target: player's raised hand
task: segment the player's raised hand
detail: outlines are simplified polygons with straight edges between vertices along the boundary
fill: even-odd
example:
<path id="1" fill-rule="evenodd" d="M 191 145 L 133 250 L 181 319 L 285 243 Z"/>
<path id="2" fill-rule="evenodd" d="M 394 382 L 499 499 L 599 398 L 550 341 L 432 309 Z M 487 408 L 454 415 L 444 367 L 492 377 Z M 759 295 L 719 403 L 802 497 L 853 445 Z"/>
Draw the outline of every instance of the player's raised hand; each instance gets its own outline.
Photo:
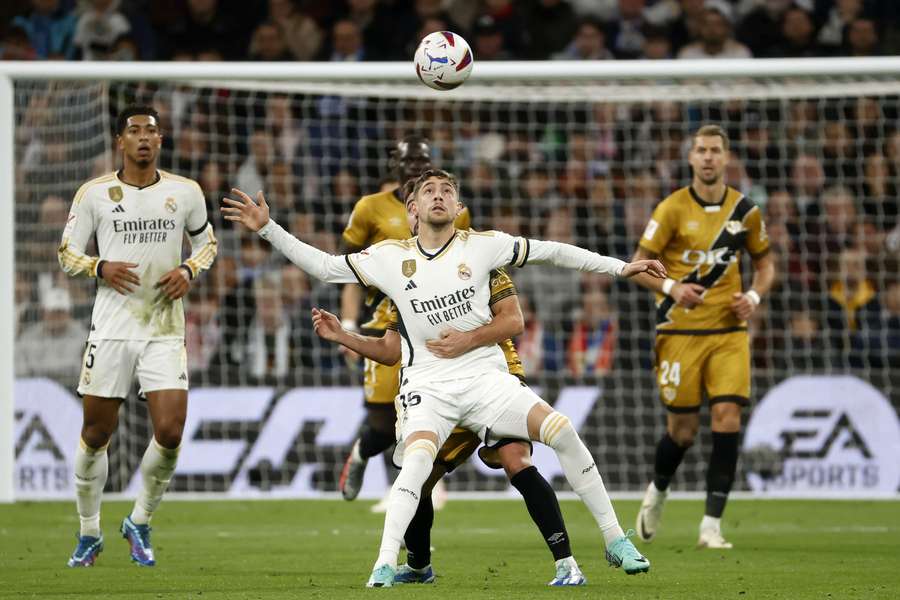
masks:
<path id="1" fill-rule="evenodd" d="M 441 331 L 439 339 L 426 341 L 426 347 L 431 353 L 440 358 L 454 358 L 460 356 L 472 349 L 471 344 L 471 336 L 454 328 L 448 328 Z"/>
<path id="2" fill-rule="evenodd" d="M 654 278 L 663 279 L 668 275 L 666 269 L 660 260 L 652 259 L 644 259 L 642 260 L 636 260 L 630 263 L 626 263 L 622 271 L 621 276 L 627 278 L 640 273 L 646 273 Z"/>
<path id="3" fill-rule="evenodd" d="M 677 282 L 672 288 L 670 295 L 676 302 L 679 305 L 686 308 L 692 308 L 703 302 L 702 295 L 705 291 L 704 287 L 695 283 L 685 283 Z"/>
<path id="4" fill-rule="evenodd" d="M 742 320 L 748 320 L 757 307 L 757 303 L 748 294 L 738 293 L 734 293 L 732 297 L 730 308 L 735 315 Z"/>
<path id="5" fill-rule="evenodd" d="M 186 295 L 190 288 L 190 277 L 183 267 L 179 266 L 163 275 L 155 285 L 155 288 L 160 289 L 162 294 L 171 301 L 181 298 Z"/>
<path id="6" fill-rule="evenodd" d="M 245 192 L 232 187 L 231 194 L 238 196 L 237 200 L 230 198 L 222 198 L 222 202 L 227 205 L 220 208 L 226 220 L 240 223 L 252 231 L 259 231 L 269 220 L 269 209 L 262 191 L 257 192 L 257 203 Z"/>
<path id="7" fill-rule="evenodd" d="M 100 275 L 103 280 L 120 294 L 125 295 L 133 292 L 136 286 L 140 286 L 140 280 L 138 275 L 130 269 L 137 268 L 139 264 L 127 262 L 104 261 L 102 265 Z"/>
<path id="8" fill-rule="evenodd" d="M 323 339 L 334 342 L 338 340 L 339 336 L 343 329 L 339 319 L 333 314 L 317 308 L 312 308 L 312 318 L 314 330 L 317 335 Z"/>

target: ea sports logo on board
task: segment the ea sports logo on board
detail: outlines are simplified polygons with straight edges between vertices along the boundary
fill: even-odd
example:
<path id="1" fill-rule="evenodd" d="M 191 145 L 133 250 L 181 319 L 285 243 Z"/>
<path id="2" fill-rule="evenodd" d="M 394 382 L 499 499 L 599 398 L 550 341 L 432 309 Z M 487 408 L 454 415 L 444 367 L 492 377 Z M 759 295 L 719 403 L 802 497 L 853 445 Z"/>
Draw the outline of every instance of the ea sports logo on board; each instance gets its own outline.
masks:
<path id="1" fill-rule="evenodd" d="M 755 465 L 748 465 L 747 479 L 752 490 L 782 495 L 826 494 L 831 495 L 894 494 L 900 484 L 900 428 L 896 412 L 882 393 L 868 383 L 851 376 L 797 376 L 782 382 L 766 395 L 752 414 L 744 440 L 744 453 L 754 454 L 765 448 L 774 450 L 783 461 L 783 467 L 775 470 L 775 476 L 770 478 L 754 471 Z"/>

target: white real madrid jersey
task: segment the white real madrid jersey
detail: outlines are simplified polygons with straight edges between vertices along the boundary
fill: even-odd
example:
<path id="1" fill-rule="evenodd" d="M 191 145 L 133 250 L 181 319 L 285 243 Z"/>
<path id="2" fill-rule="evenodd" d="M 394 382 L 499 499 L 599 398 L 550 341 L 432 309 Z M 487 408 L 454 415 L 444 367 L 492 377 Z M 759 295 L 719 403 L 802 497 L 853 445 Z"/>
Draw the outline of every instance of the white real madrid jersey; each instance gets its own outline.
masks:
<path id="1" fill-rule="evenodd" d="M 59 251 L 59 260 L 64 270 L 71 275 L 96 276 L 98 264 L 104 260 L 136 263 L 134 270 L 141 281 L 132 294 L 121 295 L 99 277 L 90 330 L 90 340 L 138 340 L 184 338 L 184 314 L 182 300 L 170 301 L 154 286 L 163 275 L 182 264 L 182 245 L 185 232 L 190 236 L 194 252 L 185 264 L 194 276 L 211 264 L 215 256 L 216 244 L 207 216 L 204 197 L 199 185 L 192 180 L 159 171 L 158 181 L 142 189 L 125 183 L 114 172 L 86 182 L 78 191 L 73 202 Z M 96 235 L 99 257 L 94 257 L 83 254 L 92 235 Z"/>

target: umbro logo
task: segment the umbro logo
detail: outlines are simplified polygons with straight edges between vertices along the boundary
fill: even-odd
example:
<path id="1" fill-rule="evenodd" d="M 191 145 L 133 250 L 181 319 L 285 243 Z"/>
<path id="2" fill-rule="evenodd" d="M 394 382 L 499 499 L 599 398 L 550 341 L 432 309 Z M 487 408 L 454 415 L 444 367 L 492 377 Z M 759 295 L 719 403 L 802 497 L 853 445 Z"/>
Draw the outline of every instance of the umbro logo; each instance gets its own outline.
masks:
<path id="1" fill-rule="evenodd" d="M 122 213 L 126 212 L 123 207 L 124 206 L 118 205 L 111 211 L 114 213 Z"/>
<path id="2" fill-rule="evenodd" d="M 547 538 L 547 542 L 552 545 L 562 542 L 566 538 L 565 533 L 561 532 L 556 532 Z"/>
<path id="3" fill-rule="evenodd" d="M 407 285 L 404 289 L 406 291 L 413 290 L 411 289 L 416 289 L 417 287 L 413 280 L 409 280 L 409 281 Z"/>

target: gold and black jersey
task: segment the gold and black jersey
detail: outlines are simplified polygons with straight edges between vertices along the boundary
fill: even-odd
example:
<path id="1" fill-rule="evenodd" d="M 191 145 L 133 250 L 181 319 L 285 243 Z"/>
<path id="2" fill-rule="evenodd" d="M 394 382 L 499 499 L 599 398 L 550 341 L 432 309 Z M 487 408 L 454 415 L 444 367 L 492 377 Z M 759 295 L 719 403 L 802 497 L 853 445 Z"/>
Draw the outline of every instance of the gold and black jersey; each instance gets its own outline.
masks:
<path id="1" fill-rule="evenodd" d="M 388 239 L 405 240 L 412 237 L 408 222 L 405 204 L 394 191 L 387 191 L 362 197 L 355 205 L 342 237 L 345 243 L 352 248 L 364 248 Z M 365 307 L 361 320 L 361 329 L 383 331 L 390 321 L 391 302 L 378 290 L 370 287 L 366 294 Z M 455 221 L 456 228 L 466 230 L 470 227 L 470 216 L 468 210 L 464 208 Z"/>
<path id="2" fill-rule="evenodd" d="M 738 330 L 746 327 L 746 323 L 737 318 L 730 309 L 733 294 L 742 291 L 740 268 L 741 253 L 746 250 L 754 259 L 765 255 L 770 248 L 763 219 L 757 206 L 735 189 L 728 187 L 720 203 L 712 204 L 703 201 L 690 186 L 674 192 L 657 206 L 639 243 L 642 248 L 659 256 L 666 267 L 671 278 L 681 282 L 697 283 L 704 286 L 703 303 L 692 309 L 677 306 L 673 298 L 657 293 L 657 331 L 674 330 L 699 333 L 711 333 Z"/>
<path id="3" fill-rule="evenodd" d="M 490 283 L 490 295 L 489 306 L 494 304 L 508 297 L 517 295 L 517 291 L 514 283 L 502 267 L 491 272 Z M 507 339 L 499 344 L 504 354 L 509 372 L 523 381 L 525 380 L 525 371 L 512 339 Z M 390 309 L 390 319 L 385 329 L 399 330 L 399 318 L 396 308 L 392 305 Z"/>

